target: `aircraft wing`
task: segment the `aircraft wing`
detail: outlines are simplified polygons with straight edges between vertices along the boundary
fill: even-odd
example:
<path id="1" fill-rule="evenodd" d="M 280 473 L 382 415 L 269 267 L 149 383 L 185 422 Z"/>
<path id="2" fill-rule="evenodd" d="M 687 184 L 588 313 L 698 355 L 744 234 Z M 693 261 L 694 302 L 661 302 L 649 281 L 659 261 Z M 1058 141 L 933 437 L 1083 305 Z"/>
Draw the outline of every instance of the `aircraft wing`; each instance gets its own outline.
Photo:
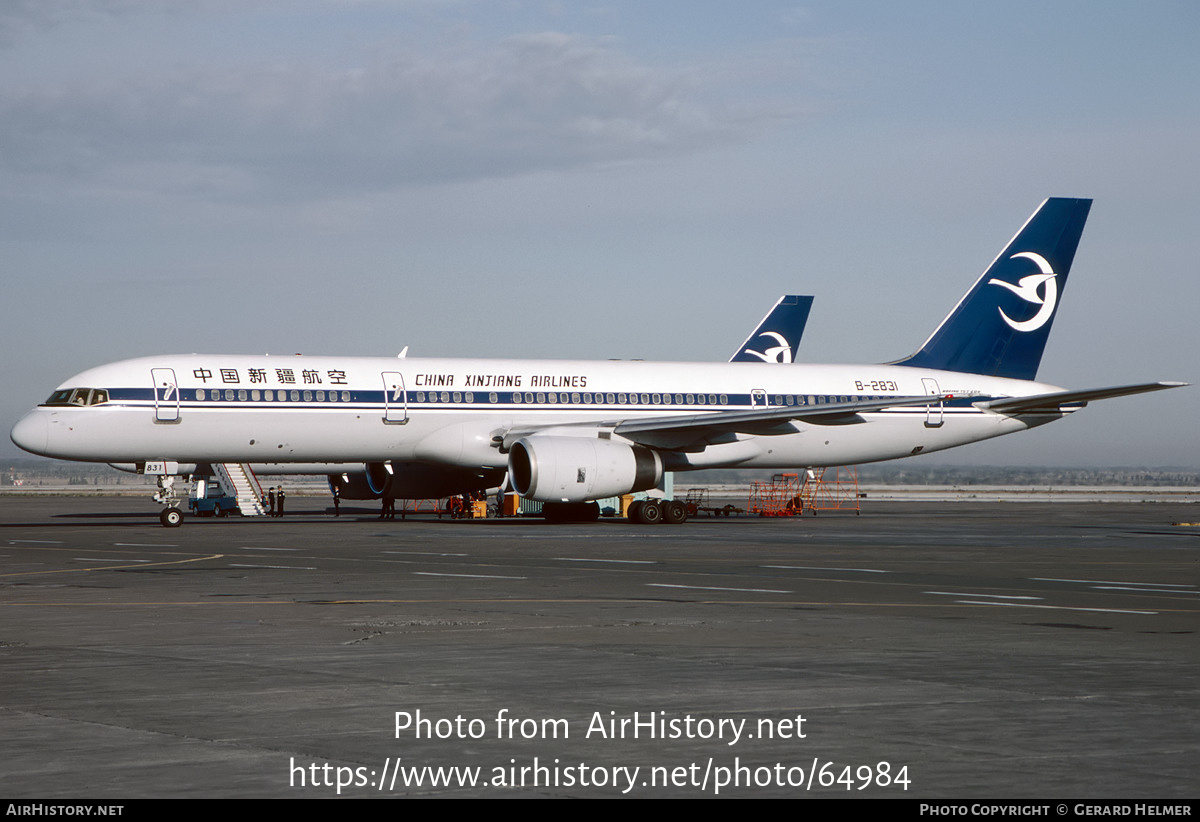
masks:
<path id="1" fill-rule="evenodd" d="M 1168 381 L 1083 390 L 1055 392 L 1046 394 L 1019 397 L 1005 398 L 973 403 L 980 409 L 1006 414 L 1045 412 L 1058 412 L 1063 404 L 1085 404 L 1089 401 L 1137 394 L 1184 386 L 1189 383 Z"/>
<path id="2" fill-rule="evenodd" d="M 888 398 L 817 405 L 759 408 L 703 414 L 644 418 L 617 422 L 613 432 L 625 436 L 645 432 L 696 430 L 743 432 L 761 429 L 762 424 L 777 424 L 794 420 L 801 420 L 816 424 L 840 424 L 866 422 L 858 414 L 895 407 L 923 405 L 954 399 L 954 394 L 939 394 Z"/>
<path id="3" fill-rule="evenodd" d="M 636 442 L 659 448 L 688 448 L 738 433 L 766 435 L 795 433 L 795 429 L 785 424 L 795 420 L 826 425 L 854 424 L 867 422 L 860 414 L 895 407 L 920 406 L 955 399 L 953 394 L 888 397 L 879 399 L 817 405 L 770 407 L 668 416 L 600 420 L 590 423 L 565 423 L 562 427 L 605 429 Z M 505 446 L 518 439 L 555 426 L 513 430 L 504 436 Z"/>

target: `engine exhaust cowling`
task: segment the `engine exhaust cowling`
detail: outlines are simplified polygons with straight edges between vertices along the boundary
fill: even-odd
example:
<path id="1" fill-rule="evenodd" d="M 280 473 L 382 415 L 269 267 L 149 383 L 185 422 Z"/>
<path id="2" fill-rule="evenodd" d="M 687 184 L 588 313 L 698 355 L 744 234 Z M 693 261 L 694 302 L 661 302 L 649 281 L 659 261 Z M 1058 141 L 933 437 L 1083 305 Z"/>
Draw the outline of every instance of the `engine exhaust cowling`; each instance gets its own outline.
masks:
<path id="1" fill-rule="evenodd" d="M 518 440 L 511 446 L 509 456 L 509 475 L 514 489 L 523 497 L 542 502 L 583 502 L 648 489 L 657 486 L 663 477 L 662 461 L 657 453 L 646 447 L 597 437 L 536 435 Z"/>

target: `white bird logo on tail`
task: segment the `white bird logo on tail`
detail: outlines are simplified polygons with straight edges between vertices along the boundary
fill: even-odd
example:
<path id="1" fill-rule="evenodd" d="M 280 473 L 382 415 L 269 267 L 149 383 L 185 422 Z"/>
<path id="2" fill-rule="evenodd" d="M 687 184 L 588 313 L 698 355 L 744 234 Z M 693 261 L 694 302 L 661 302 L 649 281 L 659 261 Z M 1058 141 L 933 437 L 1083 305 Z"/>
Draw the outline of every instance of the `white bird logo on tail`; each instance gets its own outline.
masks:
<path id="1" fill-rule="evenodd" d="M 755 356 L 766 362 L 792 363 L 792 352 L 790 344 L 780 333 L 767 331 L 758 336 L 763 337 L 770 337 L 775 339 L 780 345 L 768 348 L 763 352 L 754 351 L 749 348 L 745 349 L 745 353 Z"/>
<path id="2" fill-rule="evenodd" d="M 1022 277 L 1016 285 L 994 278 L 987 282 L 1004 287 L 1026 301 L 1042 306 L 1033 317 L 1024 321 L 1015 321 L 1006 315 L 1003 310 L 998 308 L 1000 315 L 1009 326 L 1018 331 L 1027 332 L 1041 328 L 1052 316 L 1056 306 L 1058 293 L 1056 275 L 1048 261 L 1042 256 L 1033 252 L 1022 252 L 1012 255 L 1011 259 L 1020 257 L 1032 260 L 1038 267 L 1041 273 Z M 1038 288 L 1044 284 L 1044 297 L 1038 296 Z"/>

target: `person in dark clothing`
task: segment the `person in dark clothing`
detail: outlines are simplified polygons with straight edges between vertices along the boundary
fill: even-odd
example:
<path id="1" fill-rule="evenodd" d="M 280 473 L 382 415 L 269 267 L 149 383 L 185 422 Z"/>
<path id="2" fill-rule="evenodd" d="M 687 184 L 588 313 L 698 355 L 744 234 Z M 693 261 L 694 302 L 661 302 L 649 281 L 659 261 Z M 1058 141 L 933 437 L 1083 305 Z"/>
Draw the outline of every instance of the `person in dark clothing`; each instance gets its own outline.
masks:
<path id="1" fill-rule="evenodd" d="M 275 516 L 276 498 L 275 487 L 271 486 L 268 490 L 267 495 L 267 507 L 269 516 Z"/>
<path id="2" fill-rule="evenodd" d="M 274 516 L 279 517 L 284 516 L 285 496 L 283 485 L 279 485 L 277 492 L 276 512 Z"/>

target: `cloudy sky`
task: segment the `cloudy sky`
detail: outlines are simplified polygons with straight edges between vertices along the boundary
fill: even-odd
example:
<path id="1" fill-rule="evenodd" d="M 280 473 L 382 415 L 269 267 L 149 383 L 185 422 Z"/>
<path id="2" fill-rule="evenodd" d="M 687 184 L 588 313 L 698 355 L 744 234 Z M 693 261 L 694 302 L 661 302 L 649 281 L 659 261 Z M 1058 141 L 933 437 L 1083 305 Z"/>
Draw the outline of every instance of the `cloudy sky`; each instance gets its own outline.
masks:
<path id="1" fill-rule="evenodd" d="M 724 360 L 782 292 L 817 296 L 801 356 L 809 362 L 881 362 L 913 351 L 1043 198 L 1053 195 L 1096 198 L 1039 378 L 1074 389 L 1161 379 L 1199 380 L 1200 252 L 1200 6 L 1193 2 L 1071 2 L 523 2 L 519 0 L 9 0 L 0 6 L 0 374 L 0 423 L 6 428 L 68 376 L 100 363 L 139 355 L 198 351 L 410 355 Z M 961 463 L 1200 466 L 1196 388 L 1095 404 L 1069 421 L 931 459 Z M 0 454 L 19 453 L 4 437 Z"/>

